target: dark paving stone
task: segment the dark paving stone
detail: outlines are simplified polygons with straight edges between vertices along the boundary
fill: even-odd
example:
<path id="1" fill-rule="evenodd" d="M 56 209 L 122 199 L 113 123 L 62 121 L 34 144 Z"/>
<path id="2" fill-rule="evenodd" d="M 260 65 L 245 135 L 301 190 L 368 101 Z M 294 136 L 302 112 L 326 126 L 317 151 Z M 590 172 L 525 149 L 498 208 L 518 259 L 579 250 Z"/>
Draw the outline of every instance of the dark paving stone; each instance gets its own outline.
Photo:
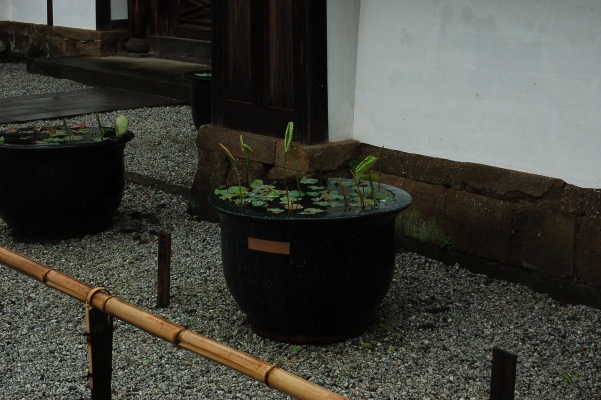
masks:
<path id="1" fill-rule="evenodd" d="M 13 97 L 0 99 L 0 123 L 10 123 L 31 121 L 35 120 L 61 118 L 90 113 L 158 106 L 187 104 L 182 100 L 113 88 L 99 88 L 65 92 L 27 96 Z"/>

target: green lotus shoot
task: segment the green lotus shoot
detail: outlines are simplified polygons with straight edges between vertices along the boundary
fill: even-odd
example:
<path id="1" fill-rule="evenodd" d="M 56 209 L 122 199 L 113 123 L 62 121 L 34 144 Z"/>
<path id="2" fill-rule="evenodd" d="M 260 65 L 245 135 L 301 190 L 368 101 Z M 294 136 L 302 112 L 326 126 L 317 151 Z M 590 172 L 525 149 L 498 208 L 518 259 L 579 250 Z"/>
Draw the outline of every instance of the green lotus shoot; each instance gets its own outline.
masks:
<path id="1" fill-rule="evenodd" d="M 120 135 L 126 132 L 128 128 L 129 124 L 128 118 L 123 115 L 121 115 L 116 118 L 114 130 L 115 130 L 115 135 Z"/>
<path id="2" fill-rule="evenodd" d="M 240 139 L 241 149 L 245 157 L 246 167 L 246 173 L 247 183 L 250 187 L 251 183 L 250 176 L 250 163 L 249 156 L 250 154 L 254 154 L 253 150 L 247 145 L 244 143 L 243 139 L 243 135 L 240 135 Z"/>
<path id="3" fill-rule="evenodd" d="M 235 159 L 231 153 L 223 144 L 219 143 L 219 144 L 223 149 L 231 164 L 238 182 L 238 191 L 239 202 L 240 206 L 242 206 L 243 198 L 246 191 L 242 189 L 241 181 L 236 164 Z"/>
<path id="4" fill-rule="evenodd" d="M 372 197 L 374 204 L 376 200 L 375 197 L 375 192 L 373 184 L 373 180 L 379 181 L 379 176 L 371 174 L 366 173 L 371 169 L 378 159 L 377 157 L 370 155 L 364 159 L 355 169 L 354 173 L 354 177 L 356 181 L 367 178 L 369 180 Z"/>

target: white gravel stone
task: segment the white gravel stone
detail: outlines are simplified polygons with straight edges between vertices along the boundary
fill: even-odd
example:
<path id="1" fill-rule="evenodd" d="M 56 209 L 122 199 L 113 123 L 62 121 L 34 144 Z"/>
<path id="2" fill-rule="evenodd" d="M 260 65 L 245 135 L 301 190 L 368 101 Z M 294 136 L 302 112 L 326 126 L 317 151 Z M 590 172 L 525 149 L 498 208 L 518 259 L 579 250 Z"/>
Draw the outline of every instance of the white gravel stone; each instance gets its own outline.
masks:
<path id="1" fill-rule="evenodd" d="M 35 245 L 16 242 L 0 219 L 0 244 L 95 286 L 105 286 L 121 298 L 219 341 L 284 368 L 351 399 L 488 399 L 492 349 L 495 345 L 518 354 L 516 399 L 601 399 L 601 311 L 590 307 L 565 305 L 520 285 L 490 279 L 455 266 L 444 265 L 412 253 L 397 254 L 393 284 L 377 313 L 377 319 L 363 335 L 340 343 L 323 346 L 294 346 L 267 340 L 254 334 L 228 292 L 221 269 L 219 224 L 190 221 L 183 198 L 129 183 L 114 225 L 102 233 L 53 245 Z M 0 399 L 63 399 L 88 398 L 84 304 L 9 269 L 0 266 Z M 285 399 L 289 397 L 226 368 L 179 349 L 121 321 L 116 321 L 113 356 L 113 387 L 116 399 Z M 132 130 L 139 135 L 130 143 L 128 168 L 145 158 L 145 174 L 160 177 L 158 170 L 173 168 L 172 183 L 191 182 L 185 152 L 169 150 L 169 160 L 162 160 L 152 140 L 132 146 L 143 135 L 136 132 L 135 124 L 160 124 L 185 118 L 184 107 L 140 109 L 132 114 Z M 171 305 L 168 309 L 156 309 L 157 228 L 173 233 Z M 165 132 L 152 138 L 168 141 Z M 193 143 L 187 150 L 194 154 Z"/>

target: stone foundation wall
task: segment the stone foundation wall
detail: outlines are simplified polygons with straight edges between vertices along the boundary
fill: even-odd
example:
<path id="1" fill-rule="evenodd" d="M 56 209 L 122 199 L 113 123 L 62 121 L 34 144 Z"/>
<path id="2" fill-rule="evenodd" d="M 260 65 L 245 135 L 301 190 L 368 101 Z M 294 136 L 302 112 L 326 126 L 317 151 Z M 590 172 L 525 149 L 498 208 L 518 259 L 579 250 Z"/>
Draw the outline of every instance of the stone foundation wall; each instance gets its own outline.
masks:
<path id="1" fill-rule="evenodd" d="M 65 27 L 41 25 L 37 24 L 5 21 L 0 21 L 0 61 L 19 61 L 27 58 L 65 56 L 105 56 L 116 55 L 120 51 L 124 51 L 124 42 L 128 40 L 129 34 L 127 30 L 111 31 L 99 31 Z"/>
<path id="2" fill-rule="evenodd" d="M 400 247 L 451 264 L 456 262 L 471 271 L 510 281 L 522 283 L 540 292 L 549 293 L 560 301 L 585 304 L 601 308 L 601 190 L 579 188 L 557 179 L 477 164 L 457 162 L 384 149 L 382 159 L 383 182 L 402 188 L 412 196 L 414 203 L 397 218 L 397 240 Z M 199 167 L 192 189 L 192 198 L 189 211 L 201 219 L 217 221 L 218 217 L 208 204 L 208 195 L 219 185 L 235 183 L 229 161 L 217 143 L 223 143 L 238 159 L 238 170 L 246 171 L 239 142 L 240 132 L 208 125 L 200 128 L 197 140 Z M 336 176 L 349 177 L 348 161 L 380 152 L 378 148 L 350 140 L 311 146 L 295 144 L 299 173 L 305 176 Z M 251 179 L 282 177 L 283 168 L 283 140 L 243 132 L 245 142 L 256 152 L 251 157 Z M 287 176 L 293 176 L 292 162 L 288 161 Z"/>

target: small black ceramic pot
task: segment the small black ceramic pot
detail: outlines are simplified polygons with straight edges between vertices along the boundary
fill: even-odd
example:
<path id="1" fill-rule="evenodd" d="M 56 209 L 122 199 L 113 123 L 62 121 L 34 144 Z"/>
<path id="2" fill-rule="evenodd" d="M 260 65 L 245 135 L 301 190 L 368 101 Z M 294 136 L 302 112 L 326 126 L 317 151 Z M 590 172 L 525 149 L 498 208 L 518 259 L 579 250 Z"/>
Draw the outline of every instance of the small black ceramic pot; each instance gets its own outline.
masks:
<path id="1" fill-rule="evenodd" d="M 410 205 L 412 199 L 406 192 L 388 185 L 381 186 L 394 194 L 396 199 L 391 203 L 373 211 L 334 211 L 322 214 L 308 215 L 282 213 L 274 214 L 249 206 L 241 207 L 211 194 L 210 203 L 219 213 L 221 225 L 222 262 L 227 285 L 238 306 L 246 313 L 252 329 L 261 336 L 288 343 L 327 343 L 339 341 L 359 335 L 366 330 L 391 284 L 395 262 L 395 220 L 398 213 Z"/>
<path id="2" fill-rule="evenodd" d="M 191 108 L 193 120 L 196 130 L 202 125 L 211 123 L 211 76 L 201 76 L 195 75 L 201 73 L 210 73 L 210 71 L 196 71 L 183 74 L 190 81 L 191 89 Z"/>
<path id="3" fill-rule="evenodd" d="M 127 132 L 121 135 L 96 142 L 50 145 L 0 144 L 0 200 L 0 217 L 4 220 L 18 240 L 29 242 L 50 242 L 97 233 L 109 227 L 119 206 L 124 190 L 124 150 L 126 143 L 134 137 L 133 133 Z"/>

